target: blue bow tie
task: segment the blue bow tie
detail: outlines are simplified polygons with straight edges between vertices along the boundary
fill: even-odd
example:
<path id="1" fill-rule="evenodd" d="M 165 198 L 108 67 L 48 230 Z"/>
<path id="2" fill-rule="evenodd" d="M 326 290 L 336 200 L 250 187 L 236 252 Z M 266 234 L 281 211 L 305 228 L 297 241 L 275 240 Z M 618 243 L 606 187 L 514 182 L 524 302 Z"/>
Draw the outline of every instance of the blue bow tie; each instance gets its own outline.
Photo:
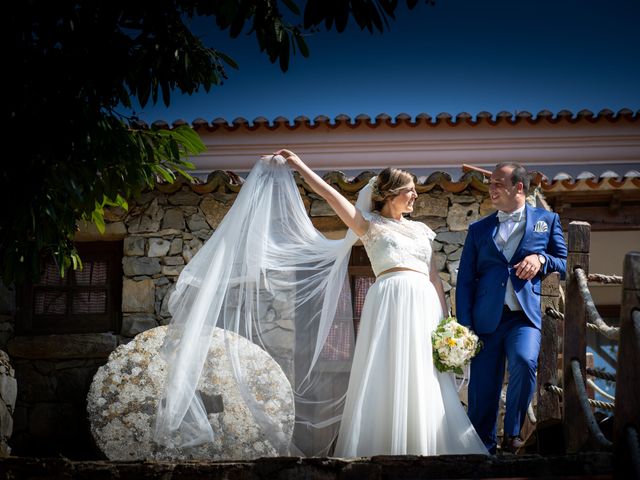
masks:
<path id="1" fill-rule="evenodd" d="M 502 211 L 498 211 L 498 214 L 497 214 L 499 222 L 502 223 L 508 220 L 510 220 L 514 222 L 519 222 L 523 220 L 523 211 L 520 211 L 511 213 L 507 213 Z"/>

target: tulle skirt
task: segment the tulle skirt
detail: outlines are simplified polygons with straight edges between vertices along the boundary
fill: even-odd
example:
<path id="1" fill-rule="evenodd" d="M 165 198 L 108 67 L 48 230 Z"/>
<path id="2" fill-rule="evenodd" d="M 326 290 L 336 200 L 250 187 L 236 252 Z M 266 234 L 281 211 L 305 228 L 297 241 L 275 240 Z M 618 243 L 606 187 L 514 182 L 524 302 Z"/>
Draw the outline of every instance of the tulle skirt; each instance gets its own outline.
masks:
<path id="1" fill-rule="evenodd" d="M 436 290 L 426 275 L 410 271 L 401 271 L 381 275 L 368 291 L 362 311 L 345 405 L 334 455 L 338 457 L 351 457 L 381 455 L 487 454 L 486 449 L 474 429 L 460 401 L 452 375 L 440 373 L 433 365 L 430 335 L 443 316 Z"/>

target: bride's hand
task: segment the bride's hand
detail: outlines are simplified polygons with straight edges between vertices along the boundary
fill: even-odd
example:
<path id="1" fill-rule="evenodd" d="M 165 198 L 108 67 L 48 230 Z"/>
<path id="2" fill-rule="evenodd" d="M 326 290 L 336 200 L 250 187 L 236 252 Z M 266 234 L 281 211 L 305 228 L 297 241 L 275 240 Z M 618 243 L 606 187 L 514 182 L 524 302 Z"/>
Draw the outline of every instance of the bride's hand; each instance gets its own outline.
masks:
<path id="1" fill-rule="evenodd" d="M 293 168 L 297 166 L 302 162 L 300 158 L 293 151 L 286 149 L 282 149 L 275 152 L 276 155 L 281 155 L 286 161 L 289 166 Z"/>

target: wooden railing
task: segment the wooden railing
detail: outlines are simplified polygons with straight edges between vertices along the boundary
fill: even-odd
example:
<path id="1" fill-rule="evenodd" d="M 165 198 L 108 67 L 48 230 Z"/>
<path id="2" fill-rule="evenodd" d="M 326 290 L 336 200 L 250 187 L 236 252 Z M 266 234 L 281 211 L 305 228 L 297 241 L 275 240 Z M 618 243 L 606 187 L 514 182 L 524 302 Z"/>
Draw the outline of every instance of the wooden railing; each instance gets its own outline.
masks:
<path id="1" fill-rule="evenodd" d="M 536 391 L 537 404 L 535 425 L 529 425 L 529 430 L 536 432 L 538 452 L 543 454 L 548 453 L 558 453 L 559 448 L 564 448 L 559 444 L 557 436 L 557 426 L 561 425 L 562 418 L 560 397 L 548 389 L 549 385 L 559 385 L 558 370 L 558 362 L 560 346 L 558 341 L 561 324 L 561 318 L 550 313 L 560 311 L 561 296 L 560 285 L 560 275 L 555 272 L 548 275 L 543 279 L 541 290 L 541 307 L 543 316 L 541 336 L 541 348 L 538 363 Z"/>
<path id="2" fill-rule="evenodd" d="M 545 425 L 561 422 L 566 454 L 587 450 L 614 450 L 616 478 L 640 478 L 640 448 L 638 439 L 640 430 L 640 252 L 626 253 L 622 278 L 589 273 L 590 241 L 590 224 L 583 222 L 573 222 L 569 225 L 565 307 L 564 314 L 560 312 L 559 278 L 557 274 L 548 275 L 543 282 L 542 310 L 544 314 L 541 351 L 538 370 L 536 430 L 543 435 Z M 597 311 L 588 287 L 588 281 L 623 284 L 620 327 L 613 327 L 606 324 Z M 618 358 L 615 377 L 586 367 L 587 328 L 618 343 Z M 588 397 L 587 388 L 591 384 L 586 374 L 616 381 L 615 403 L 599 402 Z M 608 439 L 602 432 L 593 412 L 594 408 L 614 411 L 613 434 Z M 558 377 L 557 358 L 560 353 L 562 360 L 562 383 Z M 562 331 L 562 351 L 558 352 L 558 334 Z"/>

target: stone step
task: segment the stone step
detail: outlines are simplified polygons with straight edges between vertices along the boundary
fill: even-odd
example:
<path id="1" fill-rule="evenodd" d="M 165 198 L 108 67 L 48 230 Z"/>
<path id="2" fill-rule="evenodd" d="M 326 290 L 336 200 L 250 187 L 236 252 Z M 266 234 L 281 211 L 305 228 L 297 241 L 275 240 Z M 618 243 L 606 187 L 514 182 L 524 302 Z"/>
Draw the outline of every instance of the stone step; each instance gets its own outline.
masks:
<path id="1" fill-rule="evenodd" d="M 551 456 L 529 455 L 504 455 L 488 457 L 478 455 L 417 457 L 413 456 L 381 456 L 354 459 L 286 457 L 264 458 L 251 461 L 179 462 L 137 462 L 75 461 L 63 458 L 8 457 L 0 460 L 0 478 L 36 478 L 40 480 L 69 478 L 90 480 L 114 478 L 144 480 L 148 479 L 179 480 L 214 478 L 234 480 L 264 479 L 293 480 L 303 479 L 324 480 L 351 480 L 362 479 L 375 480 L 400 479 L 405 480 L 429 478 L 448 479 L 541 479 L 587 479 L 607 480 L 613 478 L 612 454 L 600 452 L 584 452 L 578 454 Z"/>

